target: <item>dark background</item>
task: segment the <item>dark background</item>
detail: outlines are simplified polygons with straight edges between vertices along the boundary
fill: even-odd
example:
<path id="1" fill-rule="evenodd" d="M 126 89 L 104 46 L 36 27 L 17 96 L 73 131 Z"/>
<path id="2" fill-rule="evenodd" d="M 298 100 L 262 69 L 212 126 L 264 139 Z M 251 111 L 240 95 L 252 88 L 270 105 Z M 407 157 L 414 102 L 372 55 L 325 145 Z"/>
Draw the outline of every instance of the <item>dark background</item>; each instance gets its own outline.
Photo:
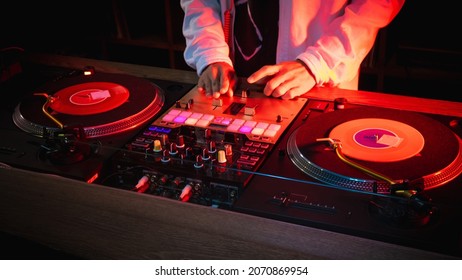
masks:
<path id="1" fill-rule="evenodd" d="M 178 0 L 144 1 L 84 1 L 16 1 L 2 5 L 1 29 L 2 67 L 5 67 L 12 52 L 36 51 L 162 67 L 191 70 L 184 62 L 182 52 L 185 43 L 181 33 L 183 14 Z M 389 26 L 381 31 L 374 48 L 363 63 L 360 81 L 360 89 L 373 91 L 460 101 L 460 87 L 462 83 L 462 51 L 459 35 L 459 10 L 449 0 L 429 1 L 407 0 L 401 12 Z"/>

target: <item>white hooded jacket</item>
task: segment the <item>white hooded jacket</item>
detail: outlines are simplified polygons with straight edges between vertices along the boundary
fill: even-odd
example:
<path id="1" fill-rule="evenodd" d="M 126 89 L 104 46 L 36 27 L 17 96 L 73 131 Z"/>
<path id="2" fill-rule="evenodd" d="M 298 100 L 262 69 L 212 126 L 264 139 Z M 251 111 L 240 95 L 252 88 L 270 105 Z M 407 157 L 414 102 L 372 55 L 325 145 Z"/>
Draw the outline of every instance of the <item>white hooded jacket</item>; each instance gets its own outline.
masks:
<path id="1" fill-rule="evenodd" d="M 276 63 L 298 59 L 304 62 L 310 69 L 315 77 L 317 86 L 336 86 L 349 89 L 357 89 L 360 65 L 373 46 L 379 29 L 389 24 L 398 13 L 404 4 L 405 0 L 280 0 L 279 17 L 279 35 L 277 44 Z M 234 0 L 181 0 L 181 6 L 185 14 L 183 25 L 183 32 L 186 42 L 184 56 L 186 63 L 200 74 L 210 64 L 216 62 L 226 62 L 232 65 L 229 48 L 224 35 L 223 26 L 225 22 L 225 12 L 229 10 L 233 14 Z"/>

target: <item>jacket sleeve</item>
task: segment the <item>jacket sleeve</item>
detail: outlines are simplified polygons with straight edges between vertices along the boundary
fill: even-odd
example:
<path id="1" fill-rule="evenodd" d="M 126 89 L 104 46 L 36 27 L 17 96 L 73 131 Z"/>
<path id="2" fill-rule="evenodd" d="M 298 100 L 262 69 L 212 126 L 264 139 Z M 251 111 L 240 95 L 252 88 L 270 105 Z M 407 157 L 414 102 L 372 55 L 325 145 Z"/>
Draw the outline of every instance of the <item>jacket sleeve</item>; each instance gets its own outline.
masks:
<path id="1" fill-rule="evenodd" d="M 354 78 L 358 73 L 361 63 L 372 48 L 375 42 L 379 29 L 388 25 L 398 13 L 404 4 L 405 0 L 352 0 L 346 7 L 344 13 L 335 19 L 326 27 L 326 31 L 314 45 L 310 46 L 301 54 L 297 58 L 304 62 L 310 69 L 315 76 L 318 86 L 328 85 L 335 86 L 343 82 L 347 82 Z"/>
<path id="2" fill-rule="evenodd" d="M 209 64 L 216 62 L 226 62 L 232 65 L 232 62 L 229 56 L 229 48 L 225 40 L 222 21 L 222 12 L 223 8 L 220 3 L 220 0 L 181 0 L 180 3 L 185 14 L 183 24 L 183 34 L 186 41 L 186 47 L 184 53 L 184 58 L 187 64 L 194 69 L 200 74 Z"/>

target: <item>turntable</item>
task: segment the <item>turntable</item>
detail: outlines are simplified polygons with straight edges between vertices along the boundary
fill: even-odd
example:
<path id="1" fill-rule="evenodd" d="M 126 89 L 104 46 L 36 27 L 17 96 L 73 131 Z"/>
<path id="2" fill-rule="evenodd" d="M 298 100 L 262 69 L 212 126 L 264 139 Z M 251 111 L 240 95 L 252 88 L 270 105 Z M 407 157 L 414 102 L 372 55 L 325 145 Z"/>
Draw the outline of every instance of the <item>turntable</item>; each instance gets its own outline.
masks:
<path id="1" fill-rule="evenodd" d="M 253 179 L 235 206 L 235 210 L 256 215 L 392 242 L 460 256 L 462 252 L 462 226 L 456 222 L 462 217 L 461 195 L 462 147 L 460 121 L 451 117 L 431 115 L 401 110 L 348 104 L 346 109 L 336 109 L 334 103 L 311 99 L 302 114 L 306 118 L 297 120 L 276 148 L 280 152 L 271 155 Z"/>
<path id="2" fill-rule="evenodd" d="M 310 119 L 304 126 L 297 129 L 290 137 L 287 144 L 287 151 L 293 163 L 301 170 L 313 178 L 330 185 L 360 191 L 388 194 L 398 191 L 409 190 L 422 191 L 437 187 L 449 182 L 461 174 L 462 170 L 462 148 L 459 136 L 442 124 L 428 117 L 419 114 L 395 110 L 388 110 L 381 108 L 356 108 L 341 110 L 323 115 L 322 120 Z M 328 147 L 319 143 L 327 141 Z"/>
<path id="3" fill-rule="evenodd" d="M 27 97 L 17 106 L 13 115 L 13 121 L 21 129 L 28 133 L 41 137 L 48 134 L 74 126 L 81 130 L 85 138 L 97 138 L 122 133 L 136 128 L 143 124 L 157 114 L 164 104 L 164 93 L 152 83 L 143 79 L 121 74 L 94 73 L 89 75 L 79 75 L 50 83 L 43 92 L 39 91 Z"/>
<path id="4" fill-rule="evenodd" d="M 155 82 L 125 74 L 95 72 L 92 67 L 86 67 L 81 70 L 69 69 L 45 69 L 41 72 L 34 72 L 32 78 L 30 72 L 25 72 L 15 79 L 1 86 L 8 98 L 2 106 L 9 106 L 2 112 L 2 139 L 0 143 L 2 150 L 0 161 L 5 164 L 27 169 L 68 177 L 93 183 L 100 175 L 108 158 L 136 133 L 138 129 L 160 113 L 164 105 L 182 95 L 189 87 L 177 87 L 181 92 L 171 92 L 166 88 L 160 88 Z M 167 100 L 165 96 L 167 92 L 171 95 Z M 20 85 L 26 83 L 27 87 Z"/>

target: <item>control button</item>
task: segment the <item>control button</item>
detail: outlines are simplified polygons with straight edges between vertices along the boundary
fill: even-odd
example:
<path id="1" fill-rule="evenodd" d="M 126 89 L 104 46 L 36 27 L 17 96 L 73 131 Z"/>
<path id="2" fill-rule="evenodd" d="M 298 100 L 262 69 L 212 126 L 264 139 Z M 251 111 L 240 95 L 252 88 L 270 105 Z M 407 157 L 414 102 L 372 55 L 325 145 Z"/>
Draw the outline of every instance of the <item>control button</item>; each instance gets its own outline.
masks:
<path id="1" fill-rule="evenodd" d="M 318 111 L 324 112 L 327 108 L 329 104 L 325 101 L 310 101 L 309 104 L 309 109 L 313 110 Z"/>
<path id="2" fill-rule="evenodd" d="M 254 116 L 256 113 L 256 106 L 254 107 L 247 107 L 247 105 L 244 109 L 244 115 L 250 116 Z"/>
<path id="3" fill-rule="evenodd" d="M 216 106 L 219 107 L 223 106 L 223 100 L 220 98 L 214 98 L 212 101 L 212 106 Z"/>

